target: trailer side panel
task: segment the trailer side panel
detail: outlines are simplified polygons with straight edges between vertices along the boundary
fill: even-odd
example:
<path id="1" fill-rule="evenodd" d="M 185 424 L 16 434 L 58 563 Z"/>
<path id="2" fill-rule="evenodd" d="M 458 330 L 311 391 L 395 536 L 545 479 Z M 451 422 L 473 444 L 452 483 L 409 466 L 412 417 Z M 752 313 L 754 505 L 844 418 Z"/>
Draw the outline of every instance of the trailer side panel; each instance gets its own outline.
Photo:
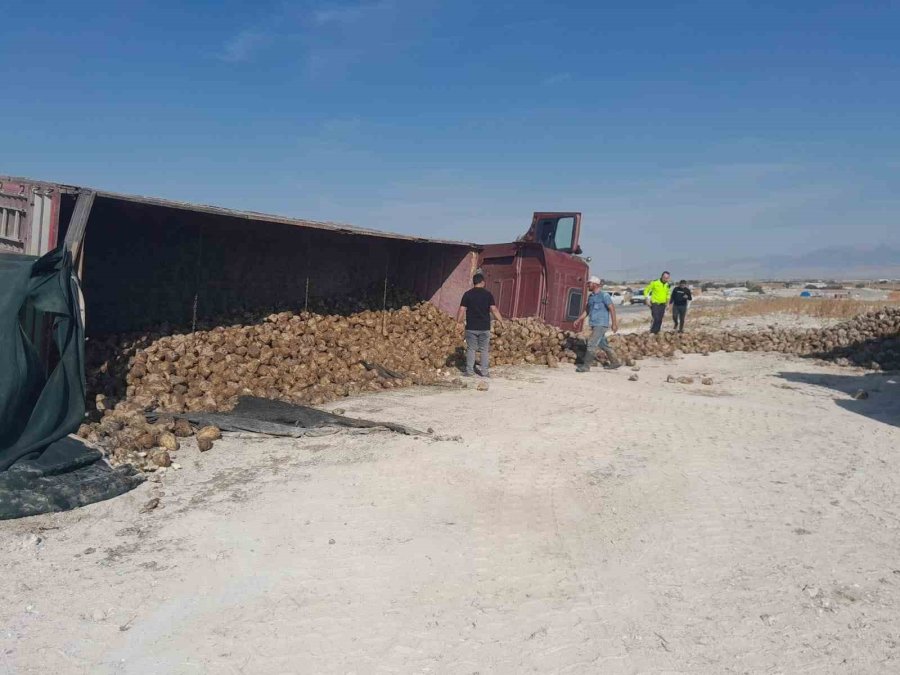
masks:
<path id="1" fill-rule="evenodd" d="M 89 334 L 131 331 L 165 323 L 180 327 L 234 313 L 304 309 L 308 302 L 338 297 L 358 300 L 361 309 L 365 293 L 380 299 L 386 278 L 389 286 L 412 290 L 447 312 L 454 312 L 468 283 L 475 258 L 471 247 L 302 227 L 280 222 L 267 223 L 234 216 L 121 200 L 98 194 L 86 230 L 83 279 Z"/>

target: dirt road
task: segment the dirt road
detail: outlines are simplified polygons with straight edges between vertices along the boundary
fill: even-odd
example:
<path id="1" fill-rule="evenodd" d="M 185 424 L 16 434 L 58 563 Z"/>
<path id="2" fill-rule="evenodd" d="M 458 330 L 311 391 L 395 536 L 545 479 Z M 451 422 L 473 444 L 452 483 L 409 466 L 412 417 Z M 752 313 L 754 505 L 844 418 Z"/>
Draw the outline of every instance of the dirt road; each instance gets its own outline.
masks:
<path id="1" fill-rule="evenodd" d="M 124 497 L 72 513 L 1 523 L 0 673 L 656 673 L 887 673 L 900 671 L 900 389 L 888 375 L 872 376 L 777 355 L 716 354 L 644 362 L 635 382 L 630 370 L 577 375 L 569 369 L 521 368 L 498 375 L 488 392 L 410 389 L 342 402 L 348 414 L 399 421 L 460 439 L 426 440 L 381 433 L 294 440 L 225 439 L 202 457 L 194 448 L 180 451 L 183 468 Z M 666 384 L 669 374 L 695 376 L 695 384 Z M 847 394 L 863 386 L 870 398 L 856 401 Z M 155 495 L 161 500 L 155 511 L 138 512 Z M 710 375 L 715 384 L 700 385 L 699 375 Z"/>

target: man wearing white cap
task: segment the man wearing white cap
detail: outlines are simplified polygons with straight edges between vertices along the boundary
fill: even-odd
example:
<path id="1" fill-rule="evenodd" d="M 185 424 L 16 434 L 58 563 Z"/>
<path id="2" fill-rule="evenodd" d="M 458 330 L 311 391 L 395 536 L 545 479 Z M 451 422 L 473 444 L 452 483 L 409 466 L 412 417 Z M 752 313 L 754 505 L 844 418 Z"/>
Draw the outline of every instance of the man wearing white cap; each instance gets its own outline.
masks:
<path id="1" fill-rule="evenodd" d="M 577 372 L 588 372 L 595 361 L 597 350 L 602 349 L 606 354 L 609 360 L 609 368 L 614 369 L 620 367 L 621 363 L 615 352 L 609 344 L 606 338 L 607 331 L 611 329 L 614 334 L 618 329 L 618 323 L 614 304 L 610 295 L 602 290 L 603 282 L 599 277 L 591 276 L 588 282 L 590 293 L 586 302 L 584 311 L 574 323 L 577 330 L 588 316 L 591 329 L 591 334 L 587 342 L 587 348 L 583 364 L 577 368 Z"/>

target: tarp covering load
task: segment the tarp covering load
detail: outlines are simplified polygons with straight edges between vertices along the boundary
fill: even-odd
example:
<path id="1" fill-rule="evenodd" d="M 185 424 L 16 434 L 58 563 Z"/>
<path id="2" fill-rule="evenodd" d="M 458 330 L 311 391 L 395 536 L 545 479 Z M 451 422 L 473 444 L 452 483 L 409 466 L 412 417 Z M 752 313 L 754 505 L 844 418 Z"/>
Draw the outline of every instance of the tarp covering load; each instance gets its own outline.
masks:
<path id="1" fill-rule="evenodd" d="M 134 487 L 141 480 L 125 472 L 112 471 L 101 459 L 102 454 L 67 436 L 78 428 L 85 414 L 84 336 L 79 307 L 79 294 L 68 250 L 60 248 L 38 258 L 13 254 L 0 254 L 0 520 L 72 508 L 118 495 Z M 48 353 L 51 367 L 48 373 L 38 348 L 22 327 L 23 318 L 34 327 L 33 334 L 43 336 L 43 326 L 47 327 L 55 353 Z"/>
<path id="2" fill-rule="evenodd" d="M 409 435 L 421 435 L 421 432 L 402 425 L 388 422 L 377 422 L 348 417 L 300 405 L 296 405 L 281 401 L 249 396 L 241 396 L 232 411 L 221 413 L 194 412 L 176 416 L 186 419 L 194 425 L 213 425 L 224 431 L 244 431 L 262 433 L 271 435 L 297 437 L 305 435 L 309 430 L 327 427 L 363 428 L 374 429 L 381 428 Z"/>

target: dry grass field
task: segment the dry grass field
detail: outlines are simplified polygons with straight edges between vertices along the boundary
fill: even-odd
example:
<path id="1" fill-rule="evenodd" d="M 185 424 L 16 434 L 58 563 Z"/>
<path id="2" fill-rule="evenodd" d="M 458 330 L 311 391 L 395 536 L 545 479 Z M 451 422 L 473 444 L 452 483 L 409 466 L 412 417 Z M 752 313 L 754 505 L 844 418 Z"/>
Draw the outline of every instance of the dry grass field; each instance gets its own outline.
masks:
<path id="1" fill-rule="evenodd" d="M 857 298 L 819 298 L 783 297 L 775 295 L 764 295 L 728 300 L 717 298 L 693 303 L 688 311 L 687 329 L 711 331 L 724 330 L 766 330 L 774 327 L 788 329 L 804 330 L 831 326 L 883 307 L 900 307 L 900 291 L 892 291 L 888 297 L 880 300 L 864 300 Z M 625 333 L 637 332 L 650 329 L 650 311 L 645 307 L 637 306 L 620 309 L 620 332 Z M 671 313 L 667 312 L 663 327 L 668 330 L 671 326 Z"/>
<path id="2" fill-rule="evenodd" d="M 882 307 L 895 306 L 900 305 L 900 292 L 893 292 L 887 300 L 875 301 L 841 298 L 814 298 L 762 296 L 756 299 L 709 307 L 694 305 L 691 311 L 693 318 L 725 319 L 776 314 L 792 314 L 823 319 L 848 319 Z"/>
<path id="3" fill-rule="evenodd" d="M 719 299 L 693 303 L 688 313 L 687 330 L 757 330 L 775 326 L 790 329 L 810 329 L 830 326 L 880 308 L 900 306 L 900 292 L 893 291 L 888 298 L 880 300 L 866 300 L 850 298 L 821 298 L 781 297 L 773 295 L 761 295 L 735 301 Z M 621 332 L 626 333 L 649 329 L 650 318 L 648 309 L 643 306 L 621 312 L 620 320 Z M 668 329 L 672 323 L 668 313 L 663 327 Z"/>

